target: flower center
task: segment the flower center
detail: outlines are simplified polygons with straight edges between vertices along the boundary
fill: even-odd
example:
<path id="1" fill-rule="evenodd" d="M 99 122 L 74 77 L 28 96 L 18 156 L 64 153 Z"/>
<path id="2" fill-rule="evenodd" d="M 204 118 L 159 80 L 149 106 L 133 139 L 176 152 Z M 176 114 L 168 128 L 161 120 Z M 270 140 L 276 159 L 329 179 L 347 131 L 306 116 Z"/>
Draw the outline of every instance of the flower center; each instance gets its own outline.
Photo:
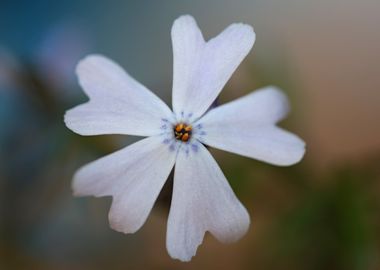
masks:
<path id="1" fill-rule="evenodd" d="M 176 139 L 181 141 L 186 142 L 190 139 L 192 131 L 192 126 L 184 123 L 180 123 L 176 125 L 175 124 L 173 131 L 174 131 L 174 135 Z"/>

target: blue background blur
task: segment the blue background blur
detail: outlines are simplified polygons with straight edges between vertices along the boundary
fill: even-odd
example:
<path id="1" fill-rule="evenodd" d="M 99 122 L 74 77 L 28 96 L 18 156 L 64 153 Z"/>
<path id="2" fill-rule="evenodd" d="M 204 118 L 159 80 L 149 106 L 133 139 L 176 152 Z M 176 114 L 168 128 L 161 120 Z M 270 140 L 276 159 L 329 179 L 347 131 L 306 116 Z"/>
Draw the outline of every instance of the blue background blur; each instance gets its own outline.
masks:
<path id="1" fill-rule="evenodd" d="M 0 269 L 282 269 L 380 269 L 380 182 L 380 71 L 379 64 L 380 36 L 380 1 L 335 0 L 331 1 L 271 0 L 124 1 L 13 1 L 1 0 L 0 6 Z M 300 135 L 307 143 L 306 157 L 301 163 L 289 168 L 279 168 L 219 151 L 212 151 L 235 191 L 249 211 L 253 221 L 248 235 L 236 244 L 222 245 L 208 235 L 190 264 L 171 260 L 164 247 L 169 194 L 163 194 L 144 227 L 135 235 L 124 235 L 110 230 L 107 219 L 110 198 L 74 198 L 71 194 L 71 177 L 76 169 L 87 162 L 127 145 L 138 139 L 133 137 L 111 136 L 81 137 L 69 131 L 63 124 L 64 111 L 86 100 L 76 81 L 74 70 L 77 61 L 88 53 L 102 53 L 117 61 L 133 76 L 170 104 L 172 69 L 170 30 L 173 20 L 184 13 L 194 15 L 207 40 L 235 21 L 254 25 L 257 40 L 253 50 L 228 83 L 220 98 L 224 103 L 268 84 L 280 86 L 289 96 L 293 111 L 281 125 Z"/>

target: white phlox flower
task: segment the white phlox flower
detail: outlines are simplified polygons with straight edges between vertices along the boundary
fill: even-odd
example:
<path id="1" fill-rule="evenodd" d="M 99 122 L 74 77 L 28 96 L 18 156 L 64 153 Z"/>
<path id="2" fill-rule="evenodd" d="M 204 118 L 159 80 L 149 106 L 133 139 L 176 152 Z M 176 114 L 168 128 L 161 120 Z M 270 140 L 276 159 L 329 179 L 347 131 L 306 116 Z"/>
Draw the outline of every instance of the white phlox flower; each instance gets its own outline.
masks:
<path id="1" fill-rule="evenodd" d="M 73 108 L 65 113 L 65 122 L 68 128 L 81 135 L 126 134 L 147 137 L 127 147 L 84 166 L 74 176 L 73 185 L 74 195 L 112 196 L 113 200 L 109 214 L 110 226 L 117 231 L 125 233 L 134 233 L 144 224 L 165 182 L 174 166 L 174 185 L 167 227 L 166 247 L 171 257 L 188 262 L 195 254 L 207 230 L 221 242 L 236 241 L 247 232 L 250 222 L 249 214 L 234 194 L 221 170 L 205 146 L 213 147 L 280 166 L 291 165 L 298 162 L 304 155 L 305 143 L 299 138 L 275 125 L 288 113 L 288 103 L 284 93 L 273 87 L 263 88 L 236 100 L 209 110 L 210 106 L 217 97 L 232 74 L 251 49 L 255 40 L 255 34 L 251 26 L 239 23 L 231 25 L 217 36 L 206 42 L 194 19 L 189 14 L 178 18 L 174 23 L 171 32 L 174 58 L 173 91 L 172 97 L 173 111 L 155 95 L 125 72 L 121 67 L 104 56 L 91 55 L 80 61 L 76 69 L 80 84 L 89 98 L 88 102 Z"/>

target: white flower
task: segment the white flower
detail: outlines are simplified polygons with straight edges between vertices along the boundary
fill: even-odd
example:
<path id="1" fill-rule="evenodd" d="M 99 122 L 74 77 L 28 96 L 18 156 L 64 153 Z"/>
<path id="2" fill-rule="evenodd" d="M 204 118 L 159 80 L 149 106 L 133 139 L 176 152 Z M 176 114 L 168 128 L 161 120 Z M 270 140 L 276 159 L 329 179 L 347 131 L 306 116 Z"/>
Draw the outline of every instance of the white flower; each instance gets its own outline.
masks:
<path id="1" fill-rule="evenodd" d="M 77 69 L 80 84 L 90 99 L 87 103 L 78 106 L 66 112 L 65 123 L 70 129 L 81 135 L 124 134 L 143 136 L 147 137 L 125 148 L 82 167 L 74 176 L 73 187 L 75 195 L 113 196 L 113 200 L 109 215 L 110 224 L 113 229 L 126 233 L 134 233 L 144 224 L 170 172 L 175 165 L 173 194 L 167 228 L 167 248 L 171 257 L 186 261 L 190 260 L 203 240 L 205 232 L 209 231 L 219 240 L 225 242 L 234 241 L 242 237 L 248 229 L 250 221 L 247 211 L 234 194 L 221 170 L 204 145 L 210 146 L 277 165 L 290 165 L 299 161 L 304 155 L 304 142 L 296 136 L 276 126 L 277 122 L 284 118 L 288 111 L 287 98 L 275 87 L 266 87 L 230 103 L 208 110 L 234 71 L 253 46 L 255 34 L 251 26 L 243 24 L 232 24 L 216 37 L 206 43 L 194 19 L 187 15 L 179 18 L 175 21 L 171 31 L 174 57 L 173 92 L 173 111 L 155 95 L 131 77 L 116 63 L 100 55 L 90 55 L 80 62 Z"/>

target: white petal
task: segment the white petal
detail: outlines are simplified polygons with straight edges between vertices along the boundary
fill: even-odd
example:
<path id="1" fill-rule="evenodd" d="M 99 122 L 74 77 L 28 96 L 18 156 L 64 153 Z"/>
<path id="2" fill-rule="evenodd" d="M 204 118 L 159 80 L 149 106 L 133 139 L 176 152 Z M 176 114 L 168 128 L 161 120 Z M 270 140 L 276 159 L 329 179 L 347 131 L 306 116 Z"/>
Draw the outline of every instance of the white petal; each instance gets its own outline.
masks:
<path id="1" fill-rule="evenodd" d="M 225 104 L 217 107 L 206 113 L 199 122 L 206 123 L 209 125 L 218 125 L 222 122 L 224 126 L 235 125 L 238 121 L 240 125 L 255 125 L 274 124 L 283 119 L 289 113 L 289 105 L 288 100 L 284 93 L 276 87 L 270 86 L 254 91 L 247 95 Z"/>
<path id="2" fill-rule="evenodd" d="M 198 246 L 202 243 L 205 232 L 208 231 L 221 241 L 226 242 L 236 241 L 244 235 L 248 229 L 250 221 L 249 216 L 246 210 L 236 197 L 222 172 L 213 158 L 206 148 L 197 141 L 196 151 L 189 154 L 182 150 L 178 154 L 175 170 L 173 193 L 172 201 L 169 215 L 167 231 L 167 248 L 171 257 L 179 259 L 183 261 L 189 261 L 195 254 Z"/>
<path id="3" fill-rule="evenodd" d="M 160 191 L 174 165 L 176 153 L 170 150 L 168 145 L 162 143 L 162 138 L 158 136 L 144 139 L 125 148 L 82 167 L 74 177 L 73 186 L 74 194 L 80 196 L 87 195 L 102 196 L 113 195 L 113 200 L 109 216 L 110 224 L 112 228 L 118 231 L 126 233 L 132 233 L 138 230 L 143 224 L 147 218 Z"/>
<path id="4" fill-rule="evenodd" d="M 173 115 L 167 105 L 146 88 L 131 77 L 118 65 L 111 60 L 99 55 L 91 55 L 81 60 L 77 67 L 77 73 L 80 84 L 86 93 L 91 98 L 89 102 L 78 106 L 68 111 L 65 115 L 65 122 L 67 126 L 75 132 L 82 135 L 119 134 L 125 134 L 145 136 L 157 135 L 161 132 L 160 128 L 162 124 L 161 119 L 166 119 L 172 121 Z"/>
<path id="5" fill-rule="evenodd" d="M 253 46 L 255 38 L 255 34 L 251 26 L 243 24 L 232 24 L 216 37 L 205 43 L 201 33 L 194 19 L 190 16 L 186 15 L 179 18 L 174 22 L 172 30 L 172 37 L 174 64 L 173 71 L 173 109 L 179 119 L 182 113 L 189 115 L 194 119 L 200 117 L 209 107 L 216 98 L 232 74 Z"/>
<path id="6" fill-rule="evenodd" d="M 285 166 L 297 163 L 303 157 L 305 150 L 305 145 L 303 141 L 295 135 L 288 132 L 275 126 L 277 122 L 285 117 L 289 109 L 288 103 L 284 93 L 273 87 L 269 87 L 256 91 L 244 97 L 216 108 L 210 111 L 194 125 L 201 124 L 204 135 L 197 139 L 210 146 L 267 162 L 272 164 Z"/>

